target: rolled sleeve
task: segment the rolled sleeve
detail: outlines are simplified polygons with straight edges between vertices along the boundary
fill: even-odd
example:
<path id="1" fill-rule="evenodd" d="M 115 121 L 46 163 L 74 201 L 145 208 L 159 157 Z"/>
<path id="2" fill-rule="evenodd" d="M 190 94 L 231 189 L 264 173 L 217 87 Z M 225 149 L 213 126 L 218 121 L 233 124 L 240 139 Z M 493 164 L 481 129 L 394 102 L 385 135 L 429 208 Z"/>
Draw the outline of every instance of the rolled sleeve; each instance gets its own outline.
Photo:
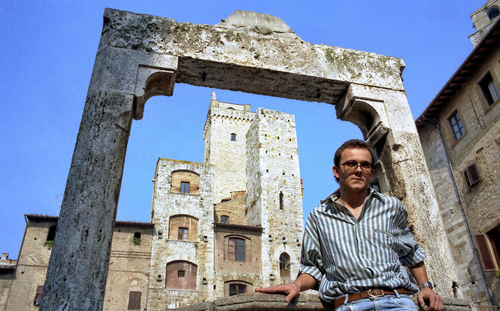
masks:
<path id="1" fill-rule="evenodd" d="M 420 247 L 416 241 L 407 225 L 407 210 L 405 206 L 400 202 L 399 203 L 400 212 L 397 218 L 395 223 L 397 227 L 397 237 L 400 247 L 399 257 L 401 264 L 408 267 L 412 267 L 419 263 L 423 261 L 426 256 L 424 250 Z"/>
<path id="2" fill-rule="evenodd" d="M 313 211 L 309 216 L 306 223 L 304 234 L 301 256 L 301 262 L 299 270 L 299 275 L 305 273 L 310 275 L 317 281 L 317 285 L 319 285 L 324 274 L 323 259 L 322 259 L 320 242 L 318 234 L 318 228 L 314 213 Z"/>

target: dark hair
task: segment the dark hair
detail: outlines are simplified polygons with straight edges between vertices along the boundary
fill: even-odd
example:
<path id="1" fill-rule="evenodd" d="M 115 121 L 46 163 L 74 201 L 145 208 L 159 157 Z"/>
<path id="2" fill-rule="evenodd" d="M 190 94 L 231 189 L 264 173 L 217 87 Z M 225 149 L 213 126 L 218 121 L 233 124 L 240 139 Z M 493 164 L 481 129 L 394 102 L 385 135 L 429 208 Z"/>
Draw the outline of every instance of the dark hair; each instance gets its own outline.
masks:
<path id="1" fill-rule="evenodd" d="M 334 158 L 334 165 L 337 167 L 341 166 L 340 165 L 340 160 L 342 153 L 345 149 L 353 148 L 357 148 L 366 149 L 369 151 L 372 158 L 372 167 L 374 167 L 376 160 L 376 155 L 371 145 L 364 141 L 357 139 L 352 139 L 345 142 L 339 147 L 335 153 Z"/>

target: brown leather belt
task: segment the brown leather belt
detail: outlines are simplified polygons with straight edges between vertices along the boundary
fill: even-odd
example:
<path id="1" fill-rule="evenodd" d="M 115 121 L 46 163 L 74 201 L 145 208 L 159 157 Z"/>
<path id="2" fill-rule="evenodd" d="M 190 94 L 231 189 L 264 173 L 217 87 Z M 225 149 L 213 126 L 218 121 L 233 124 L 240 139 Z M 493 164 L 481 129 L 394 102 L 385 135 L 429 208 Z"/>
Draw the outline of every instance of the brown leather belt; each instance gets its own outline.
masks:
<path id="1" fill-rule="evenodd" d="M 347 297 L 342 297 L 334 301 L 333 304 L 334 308 L 336 308 L 345 303 L 352 302 L 360 299 L 369 298 L 381 297 L 387 295 L 395 295 L 395 294 L 394 290 L 374 289 L 369 289 L 371 290 L 356 293 L 348 294 Z M 395 290 L 400 294 L 409 294 L 408 290 L 403 288 L 399 288 Z"/>

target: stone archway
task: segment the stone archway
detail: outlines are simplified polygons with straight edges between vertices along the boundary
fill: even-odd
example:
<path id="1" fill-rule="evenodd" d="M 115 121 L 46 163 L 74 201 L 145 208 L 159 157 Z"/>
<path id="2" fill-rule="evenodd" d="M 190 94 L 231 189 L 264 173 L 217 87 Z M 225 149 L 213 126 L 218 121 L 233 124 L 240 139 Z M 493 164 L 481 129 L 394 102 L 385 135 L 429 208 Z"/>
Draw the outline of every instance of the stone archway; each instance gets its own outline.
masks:
<path id="1" fill-rule="evenodd" d="M 250 12 L 240 12 L 215 26 L 180 23 L 170 19 L 106 9 L 102 34 L 71 165 L 57 229 L 57 238 L 52 251 L 41 309 L 48 310 L 102 309 L 113 227 L 120 190 L 124 161 L 132 120 L 141 119 L 145 102 L 153 95 L 172 95 L 176 82 L 301 100 L 330 103 L 336 106 L 338 118 L 356 123 L 361 129 L 366 139 L 375 145 L 384 169 L 386 183 L 383 190 L 399 197 L 408 206 L 410 223 L 417 239 L 431 256 L 427 261 L 431 276 L 442 296 L 452 296 L 451 283 L 456 279 L 435 196 L 401 78 L 401 73 L 405 65 L 402 59 L 365 52 L 305 42 L 292 32 L 279 18 Z M 248 24 L 239 22 L 242 16 L 258 22 Z"/>

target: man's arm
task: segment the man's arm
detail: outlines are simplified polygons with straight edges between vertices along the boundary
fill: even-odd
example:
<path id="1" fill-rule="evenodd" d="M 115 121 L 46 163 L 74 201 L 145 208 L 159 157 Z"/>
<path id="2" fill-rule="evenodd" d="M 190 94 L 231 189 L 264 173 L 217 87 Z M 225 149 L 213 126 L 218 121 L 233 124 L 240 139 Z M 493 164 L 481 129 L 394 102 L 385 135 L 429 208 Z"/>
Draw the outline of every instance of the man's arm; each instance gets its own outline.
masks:
<path id="1" fill-rule="evenodd" d="M 424 310 L 431 311 L 441 311 L 444 309 L 443 304 L 441 299 L 430 287 L 424 287 L 420 289 L 417 296 L 419 304 Z M 424 263 L 421 262 L 416 265 L 410 268 L 412 274 L 419 285 L 429 281 L 426 271 Z"/>
<path id="2" fill-rule="evenodd" d="M 278 285 L 265 288 L 258 288 L 254 290 L 257 292 L 261 292 L 271 294 L 286 294 L 285 301 L 288 303 L 298 296 L 301 291 L 304 291 L 315 287 L 317 282 L 311 275 L 305 273 L 301 273 L 294 282 L 283 284 Z"/>

